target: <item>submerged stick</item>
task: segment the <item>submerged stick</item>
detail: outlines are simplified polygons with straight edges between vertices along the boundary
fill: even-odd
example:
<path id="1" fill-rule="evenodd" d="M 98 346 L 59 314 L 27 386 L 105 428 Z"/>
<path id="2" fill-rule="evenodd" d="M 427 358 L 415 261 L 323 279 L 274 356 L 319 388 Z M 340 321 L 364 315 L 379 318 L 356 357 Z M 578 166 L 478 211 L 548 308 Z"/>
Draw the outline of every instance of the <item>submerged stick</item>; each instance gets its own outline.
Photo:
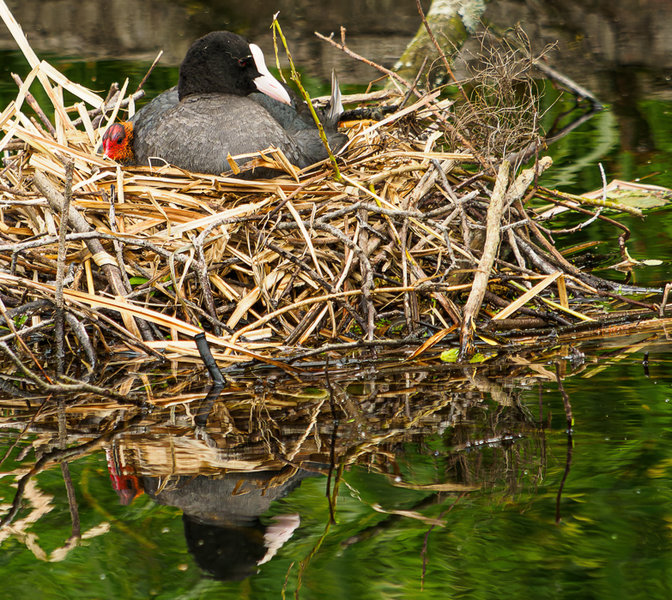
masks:
<path id="1" fill-rule="evenodd" d="M 195 343 L 200 356 L 210 375 L 213 381 L 216 386 L 223 386 L 224 382 L 224 378 L 214 359 L 204 332 L 201 332 L 194 336 Z"/>

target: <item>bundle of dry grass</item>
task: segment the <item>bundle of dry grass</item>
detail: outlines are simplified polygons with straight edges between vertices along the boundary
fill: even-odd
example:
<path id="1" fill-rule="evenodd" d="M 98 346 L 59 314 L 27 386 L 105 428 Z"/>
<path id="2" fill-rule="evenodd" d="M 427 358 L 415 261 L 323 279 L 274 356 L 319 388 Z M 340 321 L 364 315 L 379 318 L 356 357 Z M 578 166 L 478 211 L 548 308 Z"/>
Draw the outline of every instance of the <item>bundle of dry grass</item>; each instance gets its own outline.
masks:
<path id="1" fill-rule="evenodd" d="M 257 162 L 285 171 L 287 176 L 259 181 L 184 172 L 170 167 L 122 168 L 95 153 L 103 132 L 123 105 L 133 104 L 124 87 L 110 102 L 68 79 L 33 54 L 18 26 L 3 14 L 32 68 L 14 101 L 0 114 L 5 167 L 0 174 L 0 262 L 0 294 L 5 327 L 12 330 L 1 343 L 4 351 L 18 365 L 28 353 L 23 341 L 14 352 L 5 342 L 15 338 L 46 349 L 60 342 L 58 371 L 63 373 L 66 355 L 92 369 L 102 354 L 126 348 L 174 359 L 197 359 L 193 336 L 205 328 L 219 364 L 256 359 L 272 362 L 284 355 L 296 358 L 304 347 L 343 350 L 384 343 L 419 344 L 422 352 L 453 332 L 461 335 L 463 354 L 469 353 L 475 326 L 489 324 L 489 332 L 514 329 L 520 333 L 602 320 L 604 310 L 580 298 L 593 299 L 611 285 L 576 269 L 552 245 L 525 207 L 531 196 L 577 208 L 577 199 L 531 185 L 551 161 L 545 158 L 513 178 L 508 162 L 481 156 L 469 141 L 465 149 L 446 153 L 446 136 L 455 134 L 447 114 L 450 103 L 435 92 L 424 94 L 375 124 L 358 123 L 349 129 L 350 143 L 338 158 L 338 172 L 329 161 L 298 173 L 277 150 L 263 153 Z M 27 92 L 36 79 L 45 90 L 53 107 L 38 108 Z M 72 105 L 64 102 L 65 91 L 77 99 Z M 25 103 L 30 101 L 35 115 L 30 117 Z M 43 113 L 54 110 L 53 124 Z M 105 115 L 96 129 L 95 115 Z"/>

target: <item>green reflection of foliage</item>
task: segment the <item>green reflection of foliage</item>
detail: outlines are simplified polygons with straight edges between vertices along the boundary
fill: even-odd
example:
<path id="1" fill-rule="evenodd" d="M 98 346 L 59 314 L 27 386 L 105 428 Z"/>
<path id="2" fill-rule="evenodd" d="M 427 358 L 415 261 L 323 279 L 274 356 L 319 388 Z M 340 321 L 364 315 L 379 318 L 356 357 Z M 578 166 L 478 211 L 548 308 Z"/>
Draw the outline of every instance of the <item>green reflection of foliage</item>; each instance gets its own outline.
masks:
<path id="1" fill-rule="evenodd" d="M 103 455 L 92 455 L 69 465 L 77 496 L 82 534 L 106 522 L 111 524 L 110 531 L 82 541 L 59 562 L 39 561 L 17 536 L 12 536 L 4 542 L 0 554 L 0 572 L 4 573 L 3 598 L 65 598 L 72 599 L 111 598 L 147 598 L 162 594 L 162 590 L 187 590 L 201 577 L 186 551 L 179 510 L 156 506 L 147 496 L 141 496 L 129 507 L 119 505 L 116 495 L 110 486 Z M 51 511 L 27 530 L 36 537 L 35 542 L 48 554 L 64 545 L 71 533 L 71 519 L 60 469 L 56 468 L 37 476 L 39 490 L 53 497 Z M 5 502 L 11 500 L 14 489 L 6 478 L 0 481 L 0 492 Z M 19 520 L 30 512 L 30 504 L 19 515 Z M 87 496 L 94 499 L 93 504 L 86 501 Z"/>
<path id="2" fill-rule="evenodd" d="M 577 194 L 596 189 L 603 186 L 598 164 L 603 163 L 607 180 L 615 179 L 632 180 L 645 179 L 646 182 L 672 188 L 672 104 L 669 100 L 651 99 L 640 101 L 634 108 L 642 124 L 651 131 L 652 149 L 632 151 L 622 146 L 621 139 L 624 134 L 619 119 L 610 107 L 595 115 L 567 136 L 557 141 L 544 153 L 550 155 L 554 161 L 553 167 L 543 175 L 541 182 L 546 186 Z M 547 85 L 541 108 L 547 111 L 542 120 L 542 128 L 548 131 L 556 117 L 572 107 L 574 101 L 567 96 L 559 98 L 558 93 Z M 560 124 L 567 124 L 569 117 L 565 117 Z"/>

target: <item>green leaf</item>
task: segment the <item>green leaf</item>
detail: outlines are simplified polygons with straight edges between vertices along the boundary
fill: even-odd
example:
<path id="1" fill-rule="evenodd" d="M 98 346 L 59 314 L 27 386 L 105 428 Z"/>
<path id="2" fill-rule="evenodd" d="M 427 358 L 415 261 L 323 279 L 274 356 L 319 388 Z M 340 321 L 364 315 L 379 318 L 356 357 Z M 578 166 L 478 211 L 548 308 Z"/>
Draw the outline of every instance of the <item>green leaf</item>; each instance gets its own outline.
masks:
<path id="1" fill-rule="evenodd" d="M 443 351 L 440 356 L 440 361 L 446 362 L 453 363 L 457 361 L 459 350 L 458 348 L 454 348 L 449 350 Z"/>

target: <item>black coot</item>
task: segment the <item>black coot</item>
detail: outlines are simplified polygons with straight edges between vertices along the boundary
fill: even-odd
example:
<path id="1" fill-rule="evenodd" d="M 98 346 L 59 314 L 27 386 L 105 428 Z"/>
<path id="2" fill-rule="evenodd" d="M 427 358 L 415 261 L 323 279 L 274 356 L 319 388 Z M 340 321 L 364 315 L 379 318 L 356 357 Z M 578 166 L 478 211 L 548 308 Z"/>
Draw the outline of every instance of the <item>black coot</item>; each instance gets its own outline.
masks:
<path id="1" fill-rule="evenodd" d="M 231 169 L 226 156 L 251 153 L 273 146 L 280 148 L 292 163 L 302 168 L 324 159 L 327 155 L 307 106 L 291 96 L 287 89 L 271 75 L 265 64 L 259 47 L 230 32 L 217 31 L 198 39 L 190 48 L 180 68 L 179 85 L 160 95 L 140 110 L 133 119 L 132 135 L 129 128 L 116 124 L 105 133 L 104 142 L 106 155 L 138 164 L 148 164 L 152 156 L 186 169 L 201 172 L 220 173 Z M 335 131 L 339 112 L 333 107 L 328 115 L 320 115 L 332 150 L 337 151 L 346 143 L 348 137 Z M 121 154 L 117 149 L 131 142 L 132 153 Z M 246 159 L 239 159 L 237 164 L 243 164 Z"/>

